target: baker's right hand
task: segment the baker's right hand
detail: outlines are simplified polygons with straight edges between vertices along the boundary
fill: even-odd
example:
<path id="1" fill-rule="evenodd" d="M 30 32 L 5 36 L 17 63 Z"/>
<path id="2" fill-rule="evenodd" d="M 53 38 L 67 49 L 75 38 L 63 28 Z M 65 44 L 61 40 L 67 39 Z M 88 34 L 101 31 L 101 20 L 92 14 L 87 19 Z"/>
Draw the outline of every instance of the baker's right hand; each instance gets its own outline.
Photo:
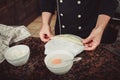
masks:
<path id="1" fill-rule="evenodd" d="M 39 33 L 41 41 L 46 42 L 48 42 L 53 36 L 53 35 L 51 31 L 51 27 L 48 25 L 42 25 L 42 28 L 40 29 L 40 33 Z"/>

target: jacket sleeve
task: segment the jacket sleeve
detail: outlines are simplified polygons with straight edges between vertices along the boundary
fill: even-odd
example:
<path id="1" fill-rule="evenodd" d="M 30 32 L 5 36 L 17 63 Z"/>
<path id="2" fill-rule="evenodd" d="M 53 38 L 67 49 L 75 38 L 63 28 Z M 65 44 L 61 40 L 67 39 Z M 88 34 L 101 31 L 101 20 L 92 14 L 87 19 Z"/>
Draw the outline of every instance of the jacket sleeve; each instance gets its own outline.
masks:
<path id="1" fill-rule="evenodd" d="M 47 12 L 54 13 L 55 11 L 56 4 L 56 0 L 41 0 L 40 2 L 41 8 L 42 13 L 43 12 Z"/>
<path id="2" fill-rule="evenodd" d="M 116 9 L 118 5 L 118 1 L 116 0 L 101 0 L 100 3 L 99 10 L 98 14 L 103 14 L 107 15 L 111 17 L 113 17 Z"/>

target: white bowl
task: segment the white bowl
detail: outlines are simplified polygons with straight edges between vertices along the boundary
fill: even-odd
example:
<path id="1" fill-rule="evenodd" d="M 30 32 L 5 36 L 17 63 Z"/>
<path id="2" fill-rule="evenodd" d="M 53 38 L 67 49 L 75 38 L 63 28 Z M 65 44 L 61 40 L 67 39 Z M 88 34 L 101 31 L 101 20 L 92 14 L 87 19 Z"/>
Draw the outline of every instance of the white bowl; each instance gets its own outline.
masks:
<path id="1" fill-rule="evenodd" d="M 45 57 L 44 61 L 48 69 L 52 72 L 54 73 L 60 75 L 67 73 L 70 70 L 73 64 L 73 62 L 72 61 L 66 61 L 66 60 L 72 60 L 74 58 L 74 55 L 71 53 L 66 51 L 63 51 L 63 50 L 58 50 L 53 52 L 53 53 L 49 54 Z M 52 62 L 53 59 L 58 58 L 61 59 L 63 62 L 60 63 L 60 64 L 54 64 Z M 65 61 L 65 62 L 64 62 Z"/>
<path id="2" fill-rule="evenodd" d="M 26 45 L 18 45 L 14 46 L 8 49 L 4 54 L 4 56 L 7 61 L 8 62 L 13 65 L 16 66 L 21 66 L 25 64 L 25 62 L 26 64 L 28 60 L 30 55 L 30 50 L 28 46 Z"/>

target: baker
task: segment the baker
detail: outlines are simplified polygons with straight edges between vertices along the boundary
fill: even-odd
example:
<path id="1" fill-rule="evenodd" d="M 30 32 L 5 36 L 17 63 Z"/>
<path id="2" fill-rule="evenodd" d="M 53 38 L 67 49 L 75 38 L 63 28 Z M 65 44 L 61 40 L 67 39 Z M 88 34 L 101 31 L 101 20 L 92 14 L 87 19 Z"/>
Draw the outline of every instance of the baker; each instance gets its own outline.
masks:
<path id="1" fill-rule="evenodd" d="M 108 41 L 107 38 L 102 41 L 101 41 L 103 34 L 104 31 L 109 21 L 114 15 L 114 13 L 116 9 L 118 4 L 117 0 L 41 0 L 42 19 L 42 27 L 39 34 L 40 34 L 40 37 L 43 42 L 47 42 L 48 41 L 54 36 L 51 32 L 50 24 L 52 15 L 53 15 L 56 9 L 57 14 L 57 18 L 55 26 L 55 35 L 60 34 L 73 34 L 79 36 L 83 38 L 83 43 L 85 46 L 85 50 L 91 51 L 92 50 L 93 50 L 102 42 L 106 43 Z"/>

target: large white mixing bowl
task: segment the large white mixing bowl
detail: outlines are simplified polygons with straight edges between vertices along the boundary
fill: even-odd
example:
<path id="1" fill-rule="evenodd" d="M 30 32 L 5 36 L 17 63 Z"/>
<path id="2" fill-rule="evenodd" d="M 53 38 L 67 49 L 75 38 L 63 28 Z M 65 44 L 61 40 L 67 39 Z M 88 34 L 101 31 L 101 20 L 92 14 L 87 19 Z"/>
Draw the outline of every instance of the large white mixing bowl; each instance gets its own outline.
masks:
<path id="1" fill-rule="evenodd" d="M 61 75 L 67 73 L 71 68 L 73 64 L 73 61 L 69 61 L 69 60 L 73 60 L 74 56 L 72 53 L 62 50 L 55 50 L 57 51 L 53 51 L 53 52 L 48 54 L 45 58 L 44 61 L 48 69 L 52 72 L 56 74 Z M 58 58 L 62 60 L 60 64 L 53 64 L 52 61 L 53 59 L 57 58 Z"/>

